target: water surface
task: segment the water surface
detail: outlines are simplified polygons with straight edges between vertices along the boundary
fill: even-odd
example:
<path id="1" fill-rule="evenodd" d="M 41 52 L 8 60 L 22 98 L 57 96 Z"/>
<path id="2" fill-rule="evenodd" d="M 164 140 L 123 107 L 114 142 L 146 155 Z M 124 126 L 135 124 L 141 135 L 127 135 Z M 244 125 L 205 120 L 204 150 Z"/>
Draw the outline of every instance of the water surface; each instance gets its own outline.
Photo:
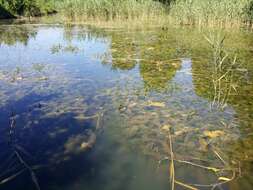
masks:
<path id="1" fill-rule="evenodd" d="M 253 48 L 252 33 L 244 31 L 238 32 L 223 32 L 226 36 L 224 47 L 229 56 L 223 66 L 217 69 L 215 62 L 214 50 L 202 34 L 208 35 L 209 31 L 200 31 L 190 28 L 98 29 L 86 26 L 40 25 L 22 25 L 0 25 L 0 142 L 1 146 L 0 157 L 0 181 L 7 179 L 7 182 L 1 185 L 1 189 L 34 189 L 38 188 L 50 190 L 64 189 L 79 190 L 116 189 L 135 190 L 163 190 L 171 188 L 169 173 L 171 161 L 171 150 L 174 154 L 175 179 L 182 184 L 176 184 L 175 189 L 184 189 L 183 183 L 199 189 L 223 189 L 232 190 L 253 188 Z M 213 30 L 213 36 L 218 32 Z"/>

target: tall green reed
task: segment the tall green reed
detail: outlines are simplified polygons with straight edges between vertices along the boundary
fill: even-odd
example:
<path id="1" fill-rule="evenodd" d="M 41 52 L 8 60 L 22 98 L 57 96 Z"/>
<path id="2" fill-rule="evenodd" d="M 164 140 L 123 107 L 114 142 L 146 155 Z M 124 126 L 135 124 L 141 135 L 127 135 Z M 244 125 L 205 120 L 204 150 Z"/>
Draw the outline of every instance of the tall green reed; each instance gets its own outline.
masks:
<path id="1" fill-rule="evenodd" d="M 73 20 L 80 20 L 92 18 L 97 18 L 105 20 L 122 19 L 132 19 L 139 18 L 137 19 L 159 16 L 164 15 L 166 11 L 166 6 L 159 2 L 151 0 L 93 0 L 85 0 L 87 1 L 79 0 L 65 0 L 56 2 L 56 6 L 66 18 Z"/>
<path id="2" fill-rule="evenodd" d="M 210 26 L 228 27 L 235 26 L 240 26 L 246 23 L 247 25 L 249 20 L 249 15 L 253 13 L 251 9 L 252 0 L 176 0 L 172 5 L 170 11 L 170 15 L 172 19 L 177 23 L 182 24 L 197 25 L 201 26 L 205 25 Z"/>

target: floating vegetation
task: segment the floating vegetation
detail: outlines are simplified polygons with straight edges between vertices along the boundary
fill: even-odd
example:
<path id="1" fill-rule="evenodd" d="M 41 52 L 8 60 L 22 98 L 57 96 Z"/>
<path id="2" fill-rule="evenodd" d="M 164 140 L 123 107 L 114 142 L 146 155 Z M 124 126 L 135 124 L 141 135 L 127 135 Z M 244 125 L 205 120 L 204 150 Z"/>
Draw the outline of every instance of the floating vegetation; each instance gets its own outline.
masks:
<path id="1" fill-rule="evenodd" d="M 33 65 L 33 69 L 38 72 L 41 73 L 42 73 L 42 72 L 45 68 L 45 64 L 39 63 L 34 63 Z"/>
<path id="2" fill-rule="evenodd" d="M 51 48 L 51 53 L 54 54 L 59 53 L 62 49 L 62 45 L 60 44 L 56 44 L 58 45 L 53 45 Z"/>
<path id="3" fill-rule="evenodd" d="M 71 45 L 69 45 L 64 48 L 64 52 L 66 52 L 77 53 L 79 50 L 79 48 Z"/>
<path id="4" fill-rule="evenodd" d="M 11 77 L 10 82 L 14 82 L 19 81 L 23 79 L 23 77 L 21 73 L 21 68 L 17 66 L 11 75 Z"/>
<path id="5" fill-rule="evenodd" d="M 162 102 L 157 102 L 149 101 L 147 105 L 153 107 L 165 107 L 165 104 Z"/>
<path id="6" fill-rule="evenodd" d="M 51 52 L 52 54 L 56 54 L 62 52 L 77 53 L 81 50 L 76 46 L 74 46 L 70 44 L 66 46 L 63 46 L 60 44 L 56 45 L 53 45 L 51 48 Z"/>

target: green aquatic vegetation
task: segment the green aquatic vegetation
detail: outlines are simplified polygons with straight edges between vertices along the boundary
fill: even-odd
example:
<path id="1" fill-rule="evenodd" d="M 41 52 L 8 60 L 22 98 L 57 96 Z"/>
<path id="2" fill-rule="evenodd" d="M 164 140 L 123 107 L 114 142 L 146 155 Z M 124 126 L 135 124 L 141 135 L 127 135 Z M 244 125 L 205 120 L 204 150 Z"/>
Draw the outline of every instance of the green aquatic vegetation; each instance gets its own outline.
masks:
<path id="1" fill-rule="evenodd" d="M 46 64 L 42 63 L 34 63 L 33 62 L 32 67 L 38 74 L 39 75 L 38 79 L 39 81 L 48 80 L 48 77 L 46 77 L 46 71 L 45 73 L 46 68 Z"/>
<path id="2" fill-rule="evenodd" d="M 9 80 L 11 81 L 9 82 L 14 82 L 19 81 L 23 79 L 23 74 L 22 76 L 21 68 L 18 66 L 17 66 L 14 71 L 10 74 L 11 76 Z"/>
<path id="3" fill-rule="evenodd" d="M 174 161 L 182 164 L 191 165 L 194 167 L 199 167 L 215 174 L 217 178 L 217 182 L 212 182 L 205 184 L 190 184 L 179 181 L 175 178 L 175 165 L 171 160 L 170 164 L 171 182 L 171 189 L 176 185 L 191 189 L 196 189 L 199 187 L 206 187 L 215 188 L 236 179 L 236 174 L 240 168 L 233 165 L 227 165 L 227 161 L 226 164 L 222 166 L 219 162 L 220 160 L 224 160 L 216 150 L 212 155 L 212 150 L 208 149 L 209 146 L 218 147 L 222 144 L 227 144 L 223 139 L 231 138 L 236 131 L 232 132 L 216 126 L 216 123 L 212 126 L 202 126 L 200 121 L 200 128 L 192 130 L 190 126 L 185 128 L 181 126 L 176 126 L 173 130 L 172 137 L 175 141 L 175 153 L 168 153 L 171 151 L 166 144 L 166 140 L 160 136 L 161 134 L 166 136 L 167 132 L 171 128 L 169 124 L 162 127 L 162 132 L 158 135 L 155 127 L 161 125 L 161 120 L 165 119 L 175 123 L 177 125 L 182 122 L 182 120 L 173 118 L 168 118 L 160 113 L 161 110 L 165 109 L 168 116 L 169 109 L 160 102 L 148 101 L 153 103 L 154 112 L 145 109 L 146 105 L 150 105 L 129 95 L 123 95 L 120 92 L 117 96 L 120 100 L 115 99 L 116 102 L 125 102 L 123 113 L 120 114 L 124 117 L 130 127 L 125 130 L 127 138 L 132 141 L 137 141 L 134 146 L 138 145 L 143 153 L 148 155 L 157 159 L 161 159 L 168 154 L 172 155 Z M 192 120 L 199 117 L 197 113 L 190 112 L 184 115 L 184 111 L 180 110 L 176 118 L 183 117 Z M 196 157 L 201 160 L 203 156 L 207 159 L 211 166 L 206 166 L 197 164 L 190 159 Z M 193 151 L 191 155 L 184 155 L 185 151 L 189 152 L 189 150 Z M 180 138 L 184 138 L 184 142 L 180 143 Z M 177 157 L 187 159 L 185 160 L 178 160 Z M 208 152 L 208 156 L 207 158 L 203 152 Z M 135 112 L 129 111 L 134 108 Z M 226 169 L 226 174 L 222 173 Z M 187 121 L 184 125 L 188 126 Z M 147 144 L 145 147 L 142 143 Z M 128 101 L 133 99 L 136 101 Z M 209 130 L 213 128 L 215 130 Z"/>
<path id="4" fill-rule="evenodd" d="M 29 55 L 29 62 L 25 62 L 20 71 L 26 78 L 16 85 L 10 85 L 1 80 L 1 112 L 4 116 L 5 110 L 9 110 L 14 104 L 19 110 L 20 131 L 16 132 L 23 147 L 36 155 L 35 162 L 42 160 L 54 167 L 63 166 L 62 172 L 87 163 L 87 158 L 92 157 L 92 165 L 99 166 L 95 170 L 105 172 L 101 178 L 111 183 L 112 176 L 121 176 L 123 167 L 131 168 L 132 163 L 136 164 L 137 159 L 129 164 L 122 163 L 132 155 L 139 154 L 146 158 L 140 161 L 144 166 L 136 165 L 139 176 L 148 184 L 144 173 L 148 173 L 152 177 L 158 161 L 160 166 L 154 176 L 159 175 L 166 179 L 166 188 L 169 184 L 169 169 L 171 169 L 171 187 L 176 189 L 181 187 L 186 189 L 217 188 L 226 183 L 241 184 L 236 180 L 240 173 L 250 186 L 247 176 L 251 175 L 250 165 L 246 167 L 245 162 L 252 162 L 252 138 L 250 126 L 251 101 L 251 58 L 248 38 L 244 34 L 228 36 L 224 41 L 223 45 L 227 52 L 217 51 L 218 58 L 214 58 L 214 49 L 202 35 L 202 33 L 187 28 L 161 30 L 152 28 L 147 30 L 102 30 L 98 33 L 94 30 L 79 28 L 61 28 L 53 27 L 61 41 L 55 40 L 55 44 L 69 44 L 73 41 L 79 45 L 88 42 L 94 43 L 98 48 L 89 54 L 89 50 L 86 57 L 70 52 L 65 55 L 69 59 L 59 61 L 59 56 L 53 56 L 50 48 L 44 50 L 49 59 L 42 57 L 35 65 L 32 60 L 41 58 L 33 54 L 27 54 L 36 44 L 36 48 L 52 45 L 51 35 L 43 45 L 35 43 L 27 43 L 28 47 L 22 46 L 27 51 L 20 51 L 21 56 Z M 248 60 L 246 67 L 234 67 L 234 74 L 237 84 L 236 91 L 232 93 L 226 101 L 227 105 L 224 109 L 209 109 L 209 104 L 213 102 L 214 92 L 211 78 L 214 71 L 215 62 L 220 63 L 226 52 L 230 54 L 229 47 L 241 49 L 237 55 L 239 61 Z M 100 179 L 96 178 L 85 177 L 91 173 L 83 167 L 81 172 L 74 171 L 78 179 L 84 174 L 82 187 L 87 187 L 87 181 L 95 180 L 95 190 Z M 230 57 L 221 66 L 223 70 L 216 76 L 223 76 L 229 69 Z M 47 81 L 39 82 L 35 80 L 40 72 L 44 73 L 49 77 Z M 10 66 L 3 61 L 1 66 L 4 76 L 8 76 Z M 145 159 L 153 160 L 152 170 L 142 172 L 147 166 Z M 243 100 L 234 98 L 238 92 L 242 97 L 242 92 L 246 96 Z M 127 175 L 137 174 L 128 168 L 123 173 Z M 19 48 L 19 46 L 5 46 L 0 47 L 4 51 L 9 48 Z M 119 158 L 116 154 L 126 150 L 128 153 Z M 55 184 L 67 179 L 64 175 L 59 181 L 52 179 Z M 47 30 L 47 26 L 39 27 L 34 31 Z M 48 60 L 53 63 L 45 63 L 46 69 L 43 69 L 43 63 Z M 80 60 L 84 60 L 93 64 L 82 64 Z M 45 168 L 39 177 L 43 178 Z M 100 164 L 105 164 L 106 168 L 101 168 Z M 152 84 L 148 89 L 145 83 Z M 105 156 L 111 156 L 112 162 Z M 73 180 L 69 180 L 72 189 Z M 135 66 L 128 67 L 129 62 Z M 122 181 L 130 181 L 123 177 Z M 136 178 L 137 183 L 143 181 Z M 57 174 L 59 170 L 51 172 Z M 48 31 L 53 32 L 50 26 Z M 116 60 L 122 60 L 120 64 Z M 97 161 L 98 156 L 102 159 Z M 71 60 L 74 54 L 75 59 Z"/>
<path id="5" fill-rule="evenodd" d="M 81 50 L 76 46 L 70 44 L 65 46 L 64 46 L 60 44 L 56 44 L 58 45 L 53 45 L 51 48 L 51 53 L 54 54 L 62 52 L 77 53 Z"/>
<path id="6" fill-rule="evenodd" d="M 38 72 L 41 73 L 42 73 L 45 68 L 45 64 L 41 63 L 35 63 L 33 64 L 32 65 L 33 69 Z"/>
<path id="7" fill-rule="evenodd" d="M 140 69 L 141 74 L 144 80 L 145 87 L 147 90 L 152 89 L 159 90 L 163 90 L 167 88 L 168 86 L 168 82 L 174 77 L 176 72 L 179 67 L 180 69 L 180 63 L 176 62 L 169 63 L 157 61 L 156 63 L 148 62 L 150 63 L 141 62 Z"/>
<path id="8" fill-rule="evenodd" d="M 200 60 L 203 61 L 194 65 L 198 67 L 200 66 L 204 66 L 203 62 L 209 65 L 208 73 L 211 77 L 211 80 L 206 79 L 205 81 L 208 82 L 209 80 L 209 85 L 202 82 L 200 84 L 198 81 L 197 76 L 194 76 L 194 79 L 196 79 L 196 87 L 197 93 L 203 94 L 210 99 L 212 99 L 211 107 L 217 107 L 223 109 L 228 106 L 232 99 L 234 99 L 238 93 L 239 87 L 239 81 L 244 81 L 243 77 L 244 79 L 247 69 L 243 68 L 247 66 L 243 62 L 243 56 L 236 52 L 229 50 L 225 45 L 226 40 L 225 39 L 225 35 L 220 32 L 213 32 L 209 37 L 205 36 L 205 37 L 209 44 L 211 48 L 211 52 L 209 60 Z M 200 75 L 202 76 L 203 74 L 201 71 Z M 206 92 L 206 88 L 210 89 Z"/>
<path id="9" fill-rule="evenodd" d="M 160 40 L 149 40 L 150 36 L 146 35 L 142 36 L 131 36 L 125 37 L 125 32 L 121 35 L 113 35 L 112 40 L 110 52 L 107 52 L 104 57 L 101 57 L 101 59 L 104 64 L 111 64 L 112 69 L 129 70 L 134 68 L 138 63 L 140 68 L 140 73 L 142 77 L 147 91 L 156 90 L 161 90 L 159 91 L 168 90 L 173 90 L 172 85 L 168 85 L 168 83 L 173 77 L 178 69 L 180 69 L 180 60 L 172 58 L 180 55 L 168 47 L 164 47 L 160 45 Z M 169 40 L 170 38 L 163 34 L 159 34 L 163 38 Z M 147 44 L 141 44 L 146 40 L 147 40 Z M 107 56 L 111 54 L 111 56 Z"/>
<path id="10" fill-rule="evenodd" d="M 67 45 L 69 46 L 64 47 L 63 51 L 65 52 L 76 53 L 79 51 L 79 48 L 75 46 L 71 45 Z"/>
<path id="11" fill-rule="evenodd" d="M 221 38 L 219 33 L 217 37 L 214 36 L 211 40 L 211 38 L 206 37 L 206 40 L 209 42 L 213 49 L 213 65 L 214 73 L 212 74 L 212 78 L 214 90 L 214 94 L 212 106 L 216 105 L 215 104 L 219 107 L 223 108 L 225 107 L 232 90 L 236 91 L 234 77 L 234 71 L 239 65 L 237 59 L 236 55 L 235 57 L 231 59 L 228 54 L 224 49 L 223 44 L 226 36 L 222 37 Z"/>
<path id="12" fill-rule="evenodd" d="M 56 44 L 58 45 L 53 45 L 51 48 L 51 53 L 54 54 L 59 53 L 62 49 L 63 48 L 61 44 Z"/>
<path id="13" fill-rule="evenodd" d="M 135 67 L 138 60 L 137 51 L 137 45 L 134 38 L 126 38 L 123 40 L 121 39 L 125 37 L 123 36 L 114 35 L 112 40 L 110 52 L 112 61 L 112 69 L 129 70 Z"/>
<path id="14" fill-rule="evenodd" d="M 111 60 L 111 54 L 108 52 L 101 54 L 95 54 L 93 57 L 96 59 L 100 60 L 102 64 L 110 64 Z"/>

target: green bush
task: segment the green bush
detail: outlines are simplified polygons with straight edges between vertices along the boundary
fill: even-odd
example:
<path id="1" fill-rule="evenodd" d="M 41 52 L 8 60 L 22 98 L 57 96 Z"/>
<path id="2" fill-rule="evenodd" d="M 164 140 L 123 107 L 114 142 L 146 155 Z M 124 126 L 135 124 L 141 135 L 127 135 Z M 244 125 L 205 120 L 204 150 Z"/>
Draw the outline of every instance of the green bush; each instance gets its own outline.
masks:
<path id="1" fill-rule="evenodd" d="M 13 15 L 0 4 L 0 19 L 4 19 L 15 18 L 15 16 Z"/>
<path id="2" fill-rule="evenodd" d="M 3 7 L 11 13 L 15 15 L 34 16 L 38 16 L 54 12 L 53 4 L 53 0 L 1 0 L 0 3 Z"/>

